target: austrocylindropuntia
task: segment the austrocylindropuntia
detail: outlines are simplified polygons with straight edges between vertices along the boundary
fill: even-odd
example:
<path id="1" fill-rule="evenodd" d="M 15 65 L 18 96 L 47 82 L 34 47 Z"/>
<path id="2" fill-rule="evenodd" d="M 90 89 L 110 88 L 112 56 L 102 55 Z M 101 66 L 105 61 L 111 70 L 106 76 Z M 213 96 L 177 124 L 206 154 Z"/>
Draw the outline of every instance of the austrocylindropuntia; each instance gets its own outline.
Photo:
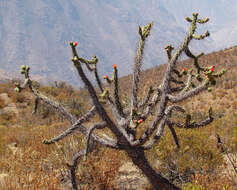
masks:
<path id="1" fill-rule="evenodd" d="M 104 75 L 107 83 L 113 83 L 113 89 L 102 84 L 97 71 L 97 66 L 98 59 L 94 56 L 91 61 L 78 56 L 77 50 L 78 42 L 74 41 L 70 41 L 70 46 L 72 50 L 72 61 L 90 96 L 92 104 L 90 111 L 79 117 L 69 112 L 65 106 L 47 96 L 41 94 L 39 89 L 34 87 L 29 76 L 28 68 L 24 65 L 21 69 L 24 73 L 25 81 L 23 85 L 15 84 L 15 90 L 19 92 L 28 87 L 36 97 L 34 113 L 36 110 L 38 100 L 56 110 L 66 119 L 71 123 L 71 127 L 51 139 L 42 142 L 45 144 L 53 144 L 73 133 L 76 129 L 86 136 L 86 143 L 85 147 L 74 155 L 70 164 L 67 164 L 71 183 L 73 189 L 77 189 L 76 178 L 76 173 L 77 166 L 81 157 L 86 158 L 87 154 L 91 153 L 98 146 L 89 146 L 98 144 L 126 152 L 129 158 L 145 175 L 154 189 L 165 189 L 180 190 L 181 188 L 170 182 L 158 172 L 154 171 L 147 158 L 144 151 L 151 149 L 159 143 L 159 139 L 163 137 L 166 138 L 164 132 L 168 126 L 176 145 L 179 149 L 179 140 L 175 130 L 180 127 L 187 129 L 191 129 L 203 127 L 211 123 L 214 119 L 211 115 L 210 110 L 208 117 L 199 122 L 192 121 L 190 113 L 185 115 L 186 109 L 179 104 L 187 99 L 199 94 L 205 90 L 212 91 L 212 86 L 216 83 L 215 79 L 220 77 L 226 72 L 223 70 L 215 73 L 215 65 L 210 65 L 206 67 L 201 67 L 198 62 L 198 58 L 204 54 L 194 55 L 189 48 L 189 44 L 192 39 L 200 40 L 205 38 L 210 35 L 208 31 L 200 35 L 195 35 L 197 23 L 202 24 L 207 22 L 209 18 L 203 19 L 198 19 L 198 13 L 193 13 L 193 18 L 185 18 L 190 24 L 190 28 L 183 42 L 176 51 L 172 54 L 173 47 L 169 44 L 166 48 L 166 52 L 168 57 L 166 72 L 161 84 L 156 84 L 147 91 L 144 97 L 140 94 L 141 86 L 146 87 L 141 75 L 144 54 L 145 40 L 149 36 L 153 21 L 145 26 L 139 28 L 139 41 L 135 55 L 130 94 L 123 92 L 119 92 L 119 81 L 117 65 L 112 63 L 113 67 L 113 76 Z M 177 62 L 183 52 L 193 60 L 196 73 L 192 72 L 191 67 L 177 66 L 182 62 Z M 182 112 L 186 120 L 171 122 L 177 119 L 172 116 L 172 110 Z M 94 85 L 84 70 L 85 69 L 94 72 L 97 85 Z M 93 131 L 103 129 L 108 129 L 112 134 L 108 136 L 104 134 L 104 138 Z M 180 79 L 186 74 L 190 74 L 182 80 L 176 80 L 176 77 Z M 193 82 L 194 76 L 200 82 L 199 84 Z M 140 126 L 145 129 L 140 130 L 138 135 L 136 130 Z M 203 73 L 205 76 L 205 81 L 201 82 Z M 125 98 L 120 97 L 124 94 L 131 97 Z M 87 127 L 82 126 L 84 122 L 87 122 L 85 126 L 92 125 Z M 84 63 L 87 67 L 81 67 Z M 97 115 L 100 118 L 98 123 Z M 102 134 L 107 131 L 101 131 Z M 97 87 L 100 92 L 97 92 Z"/>

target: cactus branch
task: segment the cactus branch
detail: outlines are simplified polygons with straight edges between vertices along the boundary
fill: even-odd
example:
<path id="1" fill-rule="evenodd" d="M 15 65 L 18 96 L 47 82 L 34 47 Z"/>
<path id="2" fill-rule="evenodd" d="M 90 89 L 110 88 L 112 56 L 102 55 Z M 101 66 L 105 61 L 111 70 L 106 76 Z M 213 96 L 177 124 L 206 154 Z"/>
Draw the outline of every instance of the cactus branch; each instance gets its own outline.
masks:
<path id="1" fill-rule="evenodd" d="M 101 92 L 103 92 L 104 88 L 98 74 L 97 68 L 96 66 L 94 72 L 95 78 L 96 80 Z"/>
<path id="2" fill-rule="evenodd" d="M 54 109 L 54 110 L 59 111 L 60 114 L 72 123 L 75 121 L 74 115 L 73 117 L 61 104 L 57 102 L 52 100 L 46 96 L 42 94 L 32 86 L 30 84 L 30 88 L 36 97 L 44 103 L 48 105 Z"/>
<path id="3" fill-rule="evenodd" d="M 155 118 L 150 126 L 143 134 L 140 139 L 134 142 L 133 141 L 133 146 L 141 145 L 145 143 L 146 142 L 157 127 L 157 125 L 162 119 L 164 115 L 165 108 L 167 104 L 167 96 L 168 96 L 170 100 L 178 99 L 176 97 L 176 99 L 171 96 L 166 94 L 170 90 L 171 74 L 173 71 L 177 61 L 182 52 L 187 48 L 189 44 L 192 39 L 192 35 L 195 33 L 196 27 L 196 22 L 198 14 L 197 13 L 193 13 L 193 18 L 192 23 L 190 28 L 190 32 L 189 32 L 181 45 L 177 50 L 170 60 L 168 60 L 168 64 L 167 68 L 162 85 L 162 90 L 163 92 L 158 112 Z M 204 85 L 199 87 L 192 91 L 186 92 L 188 93 L 183 94 L 182 99 L 184 99 L 194 95 L 203 90 L 207 87 L 205 83 Z"/>
<path id="4" fill-rule="evenodd" d="M 173 68 L 173 72 L 180 78 L 183 76 L 179 74 L 181 73 L 177 70 L 175 69 L 174 69 Z"/>
<path id="5" fill-rule="evenodd" d="M 205 90 L 206 88 L 206 82 L 203 83 L 197 87 L 190 90 L 184 93 L 174 96 L 173 96 L 169 94 L 167 96 L 169 100 L 173 103 L 177 103 L 182 101 L 188 98 L 198 94 Z"/>
<path id="6" fill-rule="evenodd" d="M 170 93 L 179 92 L 183 90 L 184 89 L 186 85 L 182 85 L 178 87 L 170 88 L 169 94 Z"/>
<path id="7" fill-rule="evenodd" d="M 186 120 L 185 123 L 174 122 L 169 120 L 166 121 L 173 126 L 175 126 L 179 128 L 182 128 L 191 129 L 203 127 L 211 123 L 214 119 L 212 115 L 212 108 L 210 107 L 208 111 L 208 117 L 205 119 L 199 122 L 191 121 L 191 115 L 187 114 L 186 116 Z"/>
<path id="8" fill-rule="evenodd" d="M 151 100 L 152 101 L 148 103 L 143 111 L 142 115 L 141 116 L 145 121 L 146 119 L 149 115 L 150 115 L 152 110 L 157 104 L 160 100 L 161 94 L 162 96 L 162 92 L 159 88 L 155 88 L 157 89 L 154 89 L 154 94 Z"/>
<path id="9" fill-rule="evenodd" d="M 26 88 L 28 85 L 30 89 L 31 90 L 38 100 L 42 100 L 42 102 L 48 105 L 54 109 L 55 110 L 60 111 L 58 112 L 62 114 L 63 118 L 64 117 L 72 123 L 75 121 L 74 115 L 73 117 L 68 111 L 67 113 L 67 111 L 61 104 L 57 102 L 52 100 L 46 96 L 40 93 L 32 84 L 32 82 L 30 78 L 29 73 L 30 68 L 26 66 L 25 65 L 26 69 L 25 72 L 21 72 L 26 75 L 24 76 L 26 77 L 23 85 L 22 86 L 18 85 L 17 87 L 21 90 Z"/>
<path id="10" fill-rule="evenodd" d="M 89 147 L 90 139 L 92 134 L 95 129 L 101 129 L 105 128 L 107 124 L 105 123 L 107 122 L 103 122 L 101 123 L 97 123 L 93 125 L 89 128 L 86 140 L 86 151 L 85 155 L 86 157 L 89 151 Z"/>
<path id="11" fill-rule="evenodd" d="M 198 59 L 205 54 L 203 52 L 196 56 L 190 51 L 188 47 L 185 49 L 185 53 L 186 55 L 194 60 L 194 66 L 196 67 L 198 75 L 200 72 L 200 71 L 204 71 L 204 69 L 202 66 L 201 68 L 199 64 L 198 63 Z"/>
<path id="12" fill-rule="evenodd" d="M 160 123 L 157 131 L 155 135 L 152 140 L 148 143 L 144 145 L 143 146 L 144 149 L 146 150 L 152 148 L 153 145 L 157 143 L 162 135 L 163 135 L 166 122 L 166 117 L 164 117 L 162 121 Z"/>
<path id="13" fill-rule="evenodd" d="M 197 19 L 197 22 L 200 24 L 204 24 L 208 22 L 209 20 L 209 18 L 204 18 L 206 19 Z"/>
<path id="14" fill-rule="evenodd" d="M 81 124 L 83 123 L 90 120 L 95 114 L 96 111 L 94 106 L 93 106 L 88 113 L 83 116 L 79 119 L 69 128 L 59 135 L 57 136 L 52 139 L 48 140 L 43 140 L 43 143 L 46 144 L 52 144 L 59 141 L 64 138 L 71 134 L 76 130 L 79 130 L 82 134 L 86 135 L 87 133 L 87 129 Z M 101 138 L 96 135 L 92 135 L 92 139 L 99 143 L 104 145 L 108 147 L 114 148 L 118 148 L 118 146 L 115 141 L 112 141 Z"/>
<path id="15" fill-rule="evenodd" d="M 172 135 L 174 140 L 177 147 L 178 148 L 180 148 L 180 146 L 177 134 L 176 133 L 176 132 L 171 123 L 168 123 L 168 120 L 167 123 Z"/>
<path id="16" fill-rule="evenodd" d="M 184 84 L 184 82 L 183 81 L 179 81 L 172 77 L 171 77 L 170 81 L 175 83 L 178 84 Z"/>
<path id="17" fill-rule="evenodd" d="M 173 45 L 171 45 L 170 44 L 166 46 L 165 48 L 167 55 L 169 61 L 172 57 L 172 50 L 175 48 L 171 46 Z"/>
<path id="18" fill-rule="evenodd" d="M 86 152 L 85 148 L 84 150 L 80 151 L 73 156 L 72 162 L 71 166 L 70 164 L 67 164 L 68 167 L 70 171 L 70 178 L 72 185 L 72 190 L 78 190 L 76 180 L 76 173 L 75 173 L 77 168 L 79 159 L 83 156 L 84 156 Z"/>
<path id="19" fill-rule="evenodd" d="M 99 101 L 93 86 L 86 76 L 84 72 L 78 59 L 74 59 L 72 59 L 73 63 L 77 70 L 79 75 L 87 88 L 93 102 L 95 106 L 98 113 L 103 120 L 104 121 L 106 122 L 108 126 L 111 130 L 121 142 L 120 143 L 124 144 L 126 147 L 126 144 L 129 144 L 129 136 L 125 130 L 126 129 L 124 129 L 118 125 L 116 126 L 112 120 L 109 117 L 107 113 Z M 76 58 L 77 52 L 75 55 L 74 53 L 76 52 L 75 47 L 71 46 L 73 55 L 74 58 Z"/>
<path id="20" fill-rule="evenodd" d="M 43 143 L 46 144 L 52 144 L 59 141 L 60 140 L 64 138 L 73 133 L 73 132 L 81 127 L 80 131 L 85 135 L 86 133 L 86 128 L 82 126 L 79 125 L 81 125 L 85 122 L 88 121 L 95 115 L 96 111 L 95 106 L 93 106 L 90 110 L 89 112 L 88 112 L 74 123 L 72 126 L 56 137 L 52 138 L 54 139 L 48 140 L 44 140 Z"/>
<path id="21" fill-rule="evenodd" d="M 192 73 L 192 69 L 191 69 L 188 74 L 188 78 L 186 84 L 185 83 L 185 87 L 181 92 L 181 94 L 184 93 L 189 90 L 192 84 L 192 80 L 193 76 Z"/>
<path id="22" fill-rule="evenodd" d="M 193 38 L 196 40 L 201 40 L 209 36 L 210 35 L 209 31 L 206 31 L 205 33 L 201 35 L 197 35 L 193 34 L 192 37 Z"/>
<path id="23" fill-rule="evenodd" d="M 118 112 L 120 116 L 125 117 L 125 114 L 124 114 L 122 106 L 119 98 L 118 91 L 118 71 L 116 66 L 114 66 L 114 82 L 113 80 L 114 86 L 114 94 L 115 104 L 117 109 L 117 113 Z"/>
<path id="24" fill-rule="evenodd" d="M 39 101 L 39 100 L 36 96 L 34 103 L 34 107 L 32 113 L 33 114 L 35 114 L 37 110 Z"/>
<path id="25" fill-rule="evenodd" d="M 119 114 L 117 109 L 116 108 L 114 103 L 111 97 L 108 95 L 107 99 L 111 109 L 113 110 L 112 113 L 114 117 L 115 117 L 117 121 L 121 119 L 121 114 Z M 104 88 L 102 84 L 98 74 L 96 64 L 95 67 L 94 72 L 96 80 L 101 92 L 103 93 L 104 92 Z"/>
<path id="26" fill-rule="evenodd" d="M 134 68 L 133 72 L 132 89 L 131 106 L 131 111 L 133 107 L 136 108 L 137 108 L 137 102 L 138 88 L 140 77 L 141 68 L 143 56 L 144 50 L 145 41 L 148 36 L 149 36 L 151 28 L 153 24 L 152 22 L 147 25 L 141 28 L 142 27 L 139 27 L 139 31 L 140 39 L 136 55 L 135 60 Z"/>
<path id="27" fill-rule="evenodd" d="M 37 101 L 41 100 L 44 102 L 43 103 L 47 104 L 56 110 L 57 110 L 67 119 L 73 124 L 71 127 L 58 136 L 50 140 L 44 140 L 43 143 L 47 144 L 51 144 L 60 140 L 70 134 L 75 130 L 77 129 L 85 135 L 87 134 L 86 129 L 84 126 L 80 125 L 82 123 L 90 119 L 95 113 L 95 107 L 92 107 L 92 108 L 89 112 L 79 119 L 74 123 L 75 119 L 72 115 L 68 113 L 64 107 L 58 103 L 41 94 L 32 84 L 32 82 L 29 77 L 29 67 L 24 66 L 27 68 L 25 74 L 24 72 L 26 78 L 24 83 L 23 86 L 17 85 L 20 89 L 24 89 L 28 86 L 36 97 Z M 114 140 L 113 142 L 99 137 L 93 134 L 92 139 L 106 146 L 113 148 L 118 148 L 118 146 L 116 142 Z M 77 55 L 76 51 L 73 50 L 74 53 L 75 51 L 75 55 Z"/>
<path id="28" fill-rule="evenodd" d="M 93 60 L 89 60 L 79 57 L 78 56 L 78 60 L 82 63 L 84 63 L 89 71 L 95 71 L 96 69 L 96 65 L 98 61 L 98 59 L 95 55 L 92 59 Z M 93 67 L 89 66 L 92 65 L 93 65 Z"/>
<path id="29" fill-rule="evenodd" d="M 146 106 L 149 101 L 153 92 L 154 92 L 154 88 L 153 90 L 152 86 L 150 86 L 147 92 L 147 94 L 143 101 L 138 104 L 138 108 L 144 108 L 145 104 Z"/>
<path id="30" fill-rule="evenodd" d="M 90 60 L 85 59 L 80 57 L 78 57 L 78 60 L 82 63 L 84 63 L 88 65 L 93 65 L 97 64 L 98 60 L 99 59 L 95 56 L 92 56 L 94 57 Z"/>
<path id="31" fill-rule="evenodd" d="M 192 21 L 193 20 L 189 17 L 186 17 L 185 20 L 191 23 Z"/>

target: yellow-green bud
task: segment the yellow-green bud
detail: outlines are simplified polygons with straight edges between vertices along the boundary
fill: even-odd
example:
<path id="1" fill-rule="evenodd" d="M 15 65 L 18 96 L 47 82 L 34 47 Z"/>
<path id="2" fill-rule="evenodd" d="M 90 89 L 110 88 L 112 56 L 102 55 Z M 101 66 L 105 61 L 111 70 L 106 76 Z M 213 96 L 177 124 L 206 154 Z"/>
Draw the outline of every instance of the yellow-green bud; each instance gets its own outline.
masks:
<path id="1" fill-rule="evenodd" d="M 18 87 L 17 86 L 14 90 L 19 93 L 20 92 L 20 88 Z"/>
<path id="2" fill-rule="evenodd" d="M 42 142 L 44 144 L 50 144 L 49 141 L 44 139 Z"/>
<path id="3" fill-rule="evenodd" d="M 76 56 L 74 56 L 72 60 L 73 61 L 77 61 L 78 60 Z"/>
<path id="4" fill-rule="evenodd" d="M 199 16 L 198 15 L 197 11 L 196 13 L 193 13 L 194 18 L 195 17 Z"/>
<path id="5" fill-rule="evenodd" d="M 26 68 L 25 64 L 24 66 L 23 64 L 21 67 L 21 70 L 25 70 Z"/>

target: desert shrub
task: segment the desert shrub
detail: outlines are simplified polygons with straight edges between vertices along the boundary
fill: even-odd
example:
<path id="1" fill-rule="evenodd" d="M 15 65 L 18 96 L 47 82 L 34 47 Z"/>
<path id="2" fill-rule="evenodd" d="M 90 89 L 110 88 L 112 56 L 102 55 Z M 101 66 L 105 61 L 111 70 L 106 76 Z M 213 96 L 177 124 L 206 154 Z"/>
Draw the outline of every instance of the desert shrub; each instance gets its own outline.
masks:
<path id="1" fill-rule="evenodd" d="M 43 93 L 47 95 L 49 95 L 55 97 L 60 93 L 60 89 L 57 88 L 53 86 L 42 86 L 44 87 L 40 87 L 40 89 L 42 92 Z"/>
<path id="2" fill-rule="evenodd" d="M 177 134 L 180 138 L 180 144 L 181 148 L 177 149 L 173 142 L 172 135 L 168 132 L 166 134 L 162 139 L 159 145 L 154 150 L 161 163 L 159 167 L 162 171 L 163 175 L 164 175 L 169 179 L 177 183 L 184 183 L 190 181 L 192 175 L 196 173 L 200 173 L 207 167 L 206 171 L 209 173 L 214 173 L 216 168 L 223 163 L 223 159 L 221 153 L 216 148 L 216 141 L 209 138 L 210 134 L 208 130 L 203 129 L 199 129 L 191 130 L 179 129 L 181 130 L 177 130 Z"/>
<path id="3" fill-rule="evenodd" d="M 59 82 L 55 81 L 55 87 L 62 89 L 64 89 L 64 90 L 68 92 L 66 93 L 73 94 L 74 92 L 74 88 L 70 85 L 65 82 Z"/>
<path id="4" fill-rule="evenodd" d="M 237 119 L 237 115 L 235 114 L 227 114 L 223 119 L 216 123 L 216 125 L 218 132 L 222 137 L 226 147 L 227 147 L 229 151 L 233 152 L 237 152 Z"/>
<path id="5" fill-rule="evenodd" d="M 39 104 L 38 106 L 37 113 L 42 119 L 44 119 L 48 118 L 49 121 L 51 116 L 52 117 L 55 113 L 55 111 L 51 108 L 46 105 Z"/>
<path id="6" fill-rule="evenodd" d="M 4 135 L 3 131 L 6 129 L 2 127 L 0 129 L 0 158 L 1 160 L 1 156 L 5 150 L 4 151 L 5 145 L 6 144 L 4 139 Z"/>
<path id="7" fill-rule="evenodd" d="M 0 128 L 0 144 L 4 141 L 4 145 L 0 157 L 0 172 L 9 174 L 8 175 L 2 186 L 0 184 L 0 189 L 14 189 L 18 190 L 23 189 L 60 189 L 60 178 L 61 178 L 59 165 L 55 165 L 48 160 L 48 157 L 51 153 L 54 150 L 55 146 L 49 147 L 44 146 L 41 142 L 43 137 L 47 136 L 48 137 L 58 132 L 57 128 L 49 126 L 42 126 L 37 128 L 25 127 L 18 127 Z M 16 152 L 14 152 L 8 148 L 10 143 L 16 143 Z"/>
<path id="8" fill-rule="evenodd" d="M 0 125 L 9 126 L 10 126 L 14 123 L 16 122 L 16 117 L 14 113 L 7 112 L 3 111 L 0 110 Z"/>
<path id="9" fill-rule="evenodd" d="M 224 175 L 220 174 L 209 174 L 203 173 L 205 174 L 197 174 L 193 176 L 192 177 L 192 183 L 188 183 L 186 187 L 182 188 L 185 190 L 234 190 L 235 188 L 231 181 Z"/>
<path id="10" fill-rule="evenodd" d="M 119 152 L 115 150 L 107 149 L 99 145 L 95 145 L 97 146 L 92 153 L 88 156 L 86 160 L 81 159 L 79 165 L 77 169 L 77 179 L 80 189 L 106 189 L 110 190 L 114 189 L 113 186 L 113 181 L 120 165 L 121 156 Z M 57 143 L 54 147 L 55 147 L 48 157 L 48 161 L 57 167 L 61 167 L 62 171 L 66 171 L 67 169 L 66 165 L 70 163 L 75 152 L 82 147 L 83 144 L 85 143 L 81 135 L 77 136 L 73 136 L 68 138 L 63 141 Z M 66 177 L 68 176 L 63 176 Z"/>
<path id="11" fill-rule="evenodd" d="M 102 149 L 99 151 L 95 151 L 88 159 L 88 160 L 80 165 L 78 169 L 78 174 L 79 184 L 87 184 L 90 188 L 91 189 L 97 187 L 98 189 L 102 189 L 113 190 L 113 181 L 120 165 L 119 152 L 117 151 L 106 149 Z"/>
<path id="12" fill-rule="evenodd" d="M 189 182 L 190 183 L 186 183 L 188 184 L 182 189 L 185 190 L 203 190 L 203 187 L 200 185 L 195 185 Z"/>
<path id="13" fill-rule="evenodd" d="M 237 127 L 236 129 L 237 123 L 237 117 L 236 113 L 231 113 L 227 114 L 223 117 L 214 121 L 213 124 L 215 127 L 216 131 L 220 136 L 221 137 L 224 144 L 228 149 L 229 151 L 233 152 L 237 152 L 237 145 L 236 147 L 237 141 Z"/>
<path id="14" fill-rule="evenodd" d="M 15 96 L 15 101 L 13 102 L 20 103 L 26 102 L 27 99 L 26 98 L 24 94 L 22 93 L 18 93 L 16 97 Z"/>
<path id="15" fill-rule="evenodd" d="M 15 85 L 14 87 L 14 81 L 10 81 L 12 82 L 0 84 L 0 93 L 7 93 L 8 95 L 11 99 L 13 103 L 22 103 L 27 101 L 28 99 L 25 94 L 26 93 L 15 93 L 14 89 Z M 1 105 L 4 106 L 6 105 L 2 105 L 2 100 L 0 100 L 0 107 L 1 109 Z M 26 92 L 30 91 L 27 88 Z"/>
<path id="16" fill-rule="evenodd" d="M 79 117 L 83 115 L 86 111 L 83 104 L 81 99 L 79 98 L 73 98 L 69 99 L 66 103 L 66 104 L 69 108 L 71 113 L 77 117 Z"/>

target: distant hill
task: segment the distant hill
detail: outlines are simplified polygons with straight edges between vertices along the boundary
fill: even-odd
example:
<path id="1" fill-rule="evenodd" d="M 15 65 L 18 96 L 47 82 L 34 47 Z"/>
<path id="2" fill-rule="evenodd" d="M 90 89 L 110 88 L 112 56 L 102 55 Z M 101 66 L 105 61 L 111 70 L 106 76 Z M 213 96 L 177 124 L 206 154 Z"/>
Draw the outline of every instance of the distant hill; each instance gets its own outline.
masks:
<path id="1" fill-rule="evenodd" d="M 205 67 L 213 65 L 217 66 L 216 67 L 216 71 L 218 71 L 222 69 L 227 69 L 227 73 L 222 77 L 218 79 L 217 88 L 230 89 L 236 89 L 237 92 L 237 77 L 236 79 L 237 73 L 237 46 L 233 46 L 233 47 L 222 50 L 215 52 L 210 53 L 205 55 L 200 58 L 199 63 L 200 65 Z M 164 74 L 166 70 L 167 64 L 162 64 L 157 66 L 150 69 L 145 70 L 142 72 L 140 88 L 143 89 L 143 87 L 149 88 L 149 86 L 154 86 L 160 84 L 161 84 Z M 120 80 L 120 91 L 129 94 L 129 90 L 131 89 L 131 82 L 132 76 L 130 75 L 126 75 L 128 76 L 121 77 Z M 186 59 L 177 63 L 178 67 L 176 67 L 180 70 L 185 67 L 190 68 L 194 68 L 192 59 Z"/>
<path id="2" fill-rule="evenodd" d="M 154 20 L 154 27 L 150 38 L 147 45 L 144 63 L 144 69 L 150 68 L 156 65 L 164 63 L 166 59 L 164 50 L 164 46 L 170 43 L 175 46 L 181 42 L 185 35 L 188 26 L 184 19 L 185 16 L 191 16 L 193 12 L 199 11 L 202 17 L 210 17 L 210 23 L 204 27 L 200 27 L 199 33 L 209 28 L 212 36 L 204 41 L 193 43 L 192 48 L 197 51 L 211 52 L 225 47 L 229 47 L 236 44 L 237 37 L 235 28 L 237 27 L 236 18 L 237 1 L 233 0 L 226 1 L 220 0 L 216 0 L 214 4 L 212 0 L 194 0 L 190 1 L 182 0 L 138 0 L 134 1 L 104 0 L 70 1 L 62 0 L 39 0 L 35 1 L 29 0 L 0 0 L 0 69 L 8 72 L 10 77 L 17 76 L 20 65 L 25 64 L 31 66 L 32 72 L 38 80 L 41 77 L 42 81 L 63 80 L 74 85 L 78 86 L 78 76 L 70 61 L 71 55 L 70 49 L 67 42 L 71 40 L 80 42 L 78 46 L 80 55 L 89 58 L 95 54 L 97 55 L 100 61 L 99 72 L 103 75 L 111 71 L 111 67 L 115 62 L 120 67 L 120 77 L 131 73 L 138 37 L 137 32 L 138 25 L 143 25 Z"/>

